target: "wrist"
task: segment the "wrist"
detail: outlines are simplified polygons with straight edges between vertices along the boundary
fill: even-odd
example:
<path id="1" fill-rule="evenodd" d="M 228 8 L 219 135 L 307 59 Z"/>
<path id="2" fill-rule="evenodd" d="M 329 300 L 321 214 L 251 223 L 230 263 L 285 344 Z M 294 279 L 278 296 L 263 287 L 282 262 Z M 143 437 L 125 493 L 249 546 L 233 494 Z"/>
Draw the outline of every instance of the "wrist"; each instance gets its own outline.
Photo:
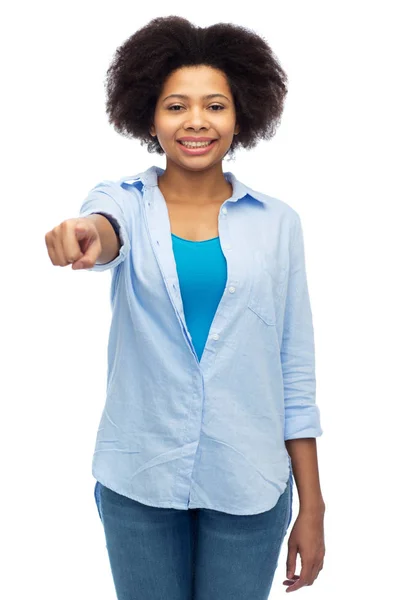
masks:
<path id="1" fill-rule="evenodd" d="M 313 514 L 313 515 L 317 514 L 324 515 L 326 507 L 324 502 L 322 498 L 318 500 L 304 502 L 300 502 L 300 507 L 299 512 L 304 513 Z"/>

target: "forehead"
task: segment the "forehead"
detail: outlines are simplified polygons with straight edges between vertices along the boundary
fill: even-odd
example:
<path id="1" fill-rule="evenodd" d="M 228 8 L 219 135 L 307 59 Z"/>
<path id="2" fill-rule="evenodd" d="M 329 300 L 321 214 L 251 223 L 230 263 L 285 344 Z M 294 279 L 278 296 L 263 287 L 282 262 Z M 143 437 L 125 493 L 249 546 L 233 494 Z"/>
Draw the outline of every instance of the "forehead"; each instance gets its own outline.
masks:
<path id="1" fill-rule="evenodd" d="M 229 96 L 230 92 L 229 84 L 225 73 L 219 70 L 209 66 L 202 65 L 200 66 L 195 66 L 181 67 L 170 74 L 164 82 L 162 93 L 165 95 L 170 94 L 175 92 L 194 96 L 197 94 L 216 93 L 221 92 Z"/>

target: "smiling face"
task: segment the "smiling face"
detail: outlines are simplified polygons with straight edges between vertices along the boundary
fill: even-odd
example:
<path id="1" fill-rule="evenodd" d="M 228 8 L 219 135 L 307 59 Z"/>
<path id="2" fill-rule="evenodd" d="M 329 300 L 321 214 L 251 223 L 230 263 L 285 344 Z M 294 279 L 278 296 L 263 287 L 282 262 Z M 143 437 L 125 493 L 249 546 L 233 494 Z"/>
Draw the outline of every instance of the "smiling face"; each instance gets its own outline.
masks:
<path id="1" fill-rule="evenodd" d="M 167 159 L 186 169 L 193 170 L 202 170 L 221 162 L 231 145 L 234 135 L 239 132 L 239 127 L 236 121 L 236 114 L 233 97 L 226 77 L 223 72 L 208 66 L 202 65 L 181 68 L 172 73 L 166 80 L 157 102 L 154 117 L 154 122 L 150 130 L 151 135 L 157 135 L 158 140 L 166 155 Z M 185 148 L 178 140 L 186 137 L 200 138 L 205 137 L 215 140 L 208 149 L 194 150 Z"/>

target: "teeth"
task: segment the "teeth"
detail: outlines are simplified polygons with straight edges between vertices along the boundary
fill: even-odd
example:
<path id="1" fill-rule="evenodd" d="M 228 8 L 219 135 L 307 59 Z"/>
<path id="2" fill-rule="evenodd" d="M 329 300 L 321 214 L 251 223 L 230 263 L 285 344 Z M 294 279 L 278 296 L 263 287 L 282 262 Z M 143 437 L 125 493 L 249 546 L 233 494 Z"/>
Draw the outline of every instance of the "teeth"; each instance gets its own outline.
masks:
<path id="1" fill-rule="evenodd" d="M 209 145 L 213 142 L 212 141 L 208 142 L 190 142 L 182 141 L 181 143 L 185 146 L 194 148 L 199 147 L 204 147 Z"/>

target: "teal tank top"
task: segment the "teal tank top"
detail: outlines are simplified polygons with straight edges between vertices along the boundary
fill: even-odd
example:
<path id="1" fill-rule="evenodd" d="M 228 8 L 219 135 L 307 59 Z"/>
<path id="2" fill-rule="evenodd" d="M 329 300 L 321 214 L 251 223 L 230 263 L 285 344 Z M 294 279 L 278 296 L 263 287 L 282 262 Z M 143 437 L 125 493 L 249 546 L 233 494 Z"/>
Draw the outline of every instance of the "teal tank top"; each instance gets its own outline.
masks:
<path id="1" fill-rule="evenodd" d="M 227 273 L 226 260 L 221 248 L 219 237 L 203 241 L 193 241 L 184 239 L 172 234 L 172 241 L 186 323 L 191 336 L 195 350 L 200 361 L 213 319 L 226 285 Z"/>

